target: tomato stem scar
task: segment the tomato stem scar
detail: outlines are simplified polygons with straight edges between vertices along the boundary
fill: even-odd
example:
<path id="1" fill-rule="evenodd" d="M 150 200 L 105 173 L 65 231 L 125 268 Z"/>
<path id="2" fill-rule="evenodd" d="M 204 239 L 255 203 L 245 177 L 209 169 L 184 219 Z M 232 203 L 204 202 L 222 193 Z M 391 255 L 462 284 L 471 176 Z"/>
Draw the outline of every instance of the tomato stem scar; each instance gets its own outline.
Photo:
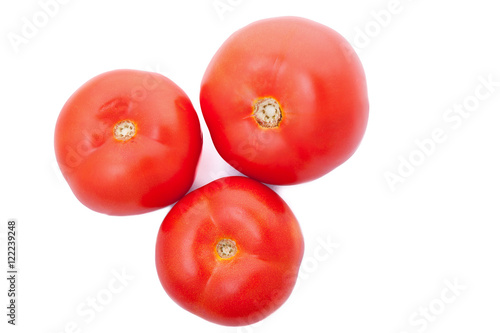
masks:
<path id="1" fill-rule="evenodd" d="M 232 240 L 230 239 L 222 239 L 217 243 L 216 247 L 216 251 L 218 255 L 221 259 L 228 259 L 236 255 L 237 251 L 236 243 Z"/>
<path id="2" fill-rule="evenodd" d="M 278 127 L 282 119 L 282 111 L 279 102 L 275 99 L 271 97 L 264 97 L 266 98 L 261 98 L 255 101 L 253 105 L 253 109 L 254 111 L 252 115 L 258 124 L 259 125 L 264 128 L 274 128 Z"/>
<path id="3" fill-rule="evenodd" d="M 115 124 L 113 131 L 114 138 L 120 141 L 127 141 L 135 136 L 136 132 L 136 127 L 135 123 L 129 120 L 121 120 Z"/>

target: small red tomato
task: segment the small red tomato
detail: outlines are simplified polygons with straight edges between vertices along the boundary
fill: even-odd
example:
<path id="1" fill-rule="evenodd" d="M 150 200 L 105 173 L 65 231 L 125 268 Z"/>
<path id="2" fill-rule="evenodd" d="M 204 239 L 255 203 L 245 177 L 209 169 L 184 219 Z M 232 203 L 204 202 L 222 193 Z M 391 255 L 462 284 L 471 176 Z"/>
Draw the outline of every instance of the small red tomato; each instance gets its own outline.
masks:
<path id="1" fill-rule="evenodd" d="M 262 20 L 251 24 L 234 33 L 220 48 L 211 61 L 202 80 L 200 96 L 201 108 L 215 146 L 220 155 L 230 164 L 244 174 L 262 182 L 281 185 L 301 183 L 315 179 L 329 172 L 347 160 L 356 150 L 364 134 L 368 117 L 368 102 L 365 75 L 361 64 L 353 49 L 342 36 L 327 26 L 303 18 L 293 17 L 281 17 Z"/>
<path id="2" fill-rule="evenodd" d="M 159 230 L 156 247 L 156 266 L 160 281 L 169 296 L 183 308 L 209 321 L 223 325 L 235 326 L 248 325 L 264 319 L 282 305 L 289 296 L 295 284 L 304 249 L 303 237 L 298 223 L 289 207 L 276 193 L 264 185 L 249 178 L 236 176 L 219 179 L 186 195 L 168 213 Z"/>
<path id="3" fill-rule="evenodd" d="M 55 151 L 58 164 L 71 189 L 79 200 L 90 209 L 112 215 L 128 215 L 144 213 L 172 204 L 183 196 L 192 185 L 202 146 L 202 136 L 198 117 L 187 95 L 173 82 L 160 74 L 134 70 L 115 70 L 97 76 L 87 82 L 72 95 L 63 107 L 56 124 L 55 135 Z"/>

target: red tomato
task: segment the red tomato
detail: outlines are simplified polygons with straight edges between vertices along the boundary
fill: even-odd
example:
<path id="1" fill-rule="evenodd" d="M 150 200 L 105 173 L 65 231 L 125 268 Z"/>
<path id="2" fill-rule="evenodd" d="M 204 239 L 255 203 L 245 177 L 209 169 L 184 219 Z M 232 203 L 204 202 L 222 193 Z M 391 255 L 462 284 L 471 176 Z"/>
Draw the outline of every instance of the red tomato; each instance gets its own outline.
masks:
<path id="1" fill-rule="evenodd" d="M 64 176 L 75 195 L 86 206 L 96 211 L 112 215 L 127 215 L 144 213 L 172 204 L 183 196 L 191 188 L 202 147 L 202 137 L 198 117 L 187 95 L 174 82 L 159 74 L 133 70 L 117 70 L 102 74 L 88 81 L 71 96 L 64 106 L 57 121 L 55 132 L 55 150 L 58 163 Z"/>
<path id="2" fill-rule="evenodd" d="M 159 231 L 156 247 L 156 265 L 160 281 L 171 298 L 185 309 L 209 321 L 223 325 L 238 326 L 251 324 L 263 319 L 280 307 L 289 296 L 295 284 L 304 249 L 303 237 L 298 223 L 289 207 L 277 194 L 264 185 L 248 178 L 235 176 L 219 179 L 186 195 L 170 211 L 164 220 Z"/>
<path id="3" fill-rule="evenodd" d="M 232 35 L 220 48 L 211 61 L 202 80 L 200 99 L 202 111 L 217 150 L 226 161 L 242 173 L 262 182 L 281 185 L 301 183 L 315 179 L 327 173 L 347 160 L 357 148 L 364 134 L 368 117 L 368 104 L 366 83 L 363 68 L 355 52 L 345 39 L 331 28 L 306 19 L 294 17 L 282 17 L 258 21 L 243 28 Z"/>

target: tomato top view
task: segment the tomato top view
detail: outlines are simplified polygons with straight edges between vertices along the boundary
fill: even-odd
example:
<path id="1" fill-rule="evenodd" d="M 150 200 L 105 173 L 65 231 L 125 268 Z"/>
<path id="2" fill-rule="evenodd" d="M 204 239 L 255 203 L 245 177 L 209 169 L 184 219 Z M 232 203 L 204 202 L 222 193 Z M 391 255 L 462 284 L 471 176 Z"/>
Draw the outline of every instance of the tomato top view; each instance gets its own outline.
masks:
<path id="1" fill-rule="evenodd" d="M 322 176 L 347 160 L 357 148 L 365 132 L 368 116 L 368 102 L 365 75 L 361 64 L 353 49 L 342 36 L 330 28 L 307 19 L 295 17 L 280 17 L 258 21 L 243 28 L 231 35 L 216 53 L 208 66 L 201 84 L 200 100 L 201 108 L 215 146 L 220 155 L 230 164 L 244 174 L 262 182 L 281 185 L 302 183 Z"/>
<path id="2" fill-rule="evenodd" d="M 244 177 L 235 176 L 222 178 L 189 193 L 172 208 L 163 221 L 158 234 L 156 248 L 156 265 L 160 282 L 170 297 L 185 309 L 207 320 L 218 324 L 232 326 L 249 325 L 265 318 L 282 305 L 289 296 L 295 284 L 304 249 L 304 242 L 298 222 L 287 204 L 273 191 L 266 186 L 254 180 Z"/>
<path id="3" fill-rule="evenodd" d="M 187 95 L 173 82 L 160 74 L 134 70 L 115 70 L 97 76 L 87 82 L 72 95 L 61 110 L 55 129 L 55 151 L 58 164 L 72 191 L 83 204 L 95 211 L 112 215 L 127 215 L 145 213 L 174 203 L 189 190 L 193 182 L 202 146 L 201 130 L 197 115 Z"/>

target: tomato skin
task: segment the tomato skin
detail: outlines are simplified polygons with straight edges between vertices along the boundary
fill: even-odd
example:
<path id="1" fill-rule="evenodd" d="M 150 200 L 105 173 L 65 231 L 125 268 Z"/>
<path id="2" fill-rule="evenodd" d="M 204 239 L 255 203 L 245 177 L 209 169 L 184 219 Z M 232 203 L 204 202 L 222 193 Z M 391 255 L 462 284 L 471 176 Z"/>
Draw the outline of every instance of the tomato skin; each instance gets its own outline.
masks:
<path id="1" fill-rule="evenodd" d="M 198 117 L 187 95 L 173 82 L 160 74 L 134 70 L 114 70 L 94 77 L 79 88 L 67 101 L 61 111 L 56 124 L 54 141 L 57 161 L 63 174 L 75 196 L 86 206 L 95 211 L 112 215 L 129 215 L 145 213 L 172 204 L 183 196 L 192 186 L 202 146 L 202 135 Z M 136 135 L 127 141 L 118 141 L 114 135 L 115 124 L 123 120 L 131 121 L 136 127 Z"/>
<path id="2" fill-rule="evenodd" d="M 365 76 L 361 63 L 353 49 L 342 36 L 327 26 L 303 18 L 293 17 L 280 17 L 257 21 L 237 31 L 226 40 L 216 53 L 207 68 L 201 84 L 200 99 L 201 108 L 215 146 L 222 158 L 242 173 L 255 179 L 270 184 L 284 185 L 302 183 L 321 177 L 343 163 L 355 152 L 365 132 L 369 109 Z M 253 117 L 253 102 L 263 97 L 273 97 L 280 105 L 284 113 L 281 122 L 277 128 L 261 128 Z"/>
<path id="3" fill-rule="evenodd" d="M 304 242 L 298 222 L 287 204 L 273 191 L 264 185 L 246 177 L 234 176 L 219 179 L 189 193 L 172 208 L 162 223 L 158 234 L 156 248 L 156 264 L 158 275 L 162 285 L 169 296 L 183 308 L 207 320 L 218 324 L 232 326 L 248 325 L 263 319 L 280 307 L 289 296 L 295 284 L 304 249 Z M 220 239 L 233 239 L 238 249 L 234 257 L 227 259 L 220 259 L 215 249 Z"/>

